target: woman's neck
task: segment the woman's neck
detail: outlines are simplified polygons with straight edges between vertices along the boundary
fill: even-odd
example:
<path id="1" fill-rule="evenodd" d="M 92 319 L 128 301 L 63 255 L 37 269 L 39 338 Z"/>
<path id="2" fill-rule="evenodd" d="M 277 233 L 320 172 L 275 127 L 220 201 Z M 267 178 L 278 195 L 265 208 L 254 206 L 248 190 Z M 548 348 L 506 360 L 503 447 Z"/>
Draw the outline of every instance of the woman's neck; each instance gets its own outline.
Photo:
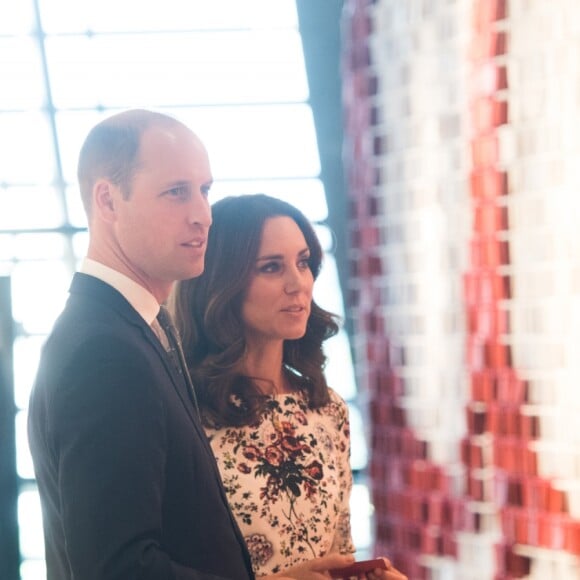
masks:
<path id="1" fill-rule="evenodd" d="M 271 395 L 279 394 L 291 391 L 289 382 L 283 367 L 283 353 L 282 342 L 280 346 L 276 345 L 270 345 L 264 348 L 249 348 L 244 358 L 242 370 L 245 375 L 254 379 L 264 394 Z"/>

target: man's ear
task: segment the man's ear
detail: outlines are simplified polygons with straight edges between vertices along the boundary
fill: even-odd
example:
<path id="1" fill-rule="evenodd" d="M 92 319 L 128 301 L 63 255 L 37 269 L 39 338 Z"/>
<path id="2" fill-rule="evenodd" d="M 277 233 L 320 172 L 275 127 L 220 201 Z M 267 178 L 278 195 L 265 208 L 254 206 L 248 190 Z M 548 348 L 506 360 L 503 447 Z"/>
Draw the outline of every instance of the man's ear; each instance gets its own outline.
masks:
<path id="1" fill-rule="evenodd" d="M 116 188 L 112 183 L 106 180 L 99 180 L 94 184 L 93 191 L 93 212 L 100 217 L 101 220 L 109 222 L 115 221 L 116 215 L 115 216 L 116 202 L 115 197 L 117 193 Z"/>

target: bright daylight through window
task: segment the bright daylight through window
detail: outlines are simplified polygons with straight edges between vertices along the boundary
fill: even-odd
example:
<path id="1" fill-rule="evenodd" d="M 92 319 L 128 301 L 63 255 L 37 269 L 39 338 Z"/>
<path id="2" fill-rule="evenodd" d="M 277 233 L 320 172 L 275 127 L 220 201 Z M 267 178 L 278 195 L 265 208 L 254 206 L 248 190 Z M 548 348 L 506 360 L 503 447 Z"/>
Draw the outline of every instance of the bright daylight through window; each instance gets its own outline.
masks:
<path id="1" fill-rule="evenodd" d="M 89 128 L 102 117 L 129 107 L 153 108 L 173 114 L 192 127 L 208 147 L 216 182 L 212 190 L 212 202 L 225 195 L 260 192 L 278 196 L 298 206 L 315 224 L 327 254 L 315 296 L 323 306 L 344 316 L 336 262 L 333 255 L 333 235 L 328 226 L 327 193 L 320 178 L 320 163 L 295 1 L 285 0 L 164 0 L 162 11 L 157 3 L 111 0 L 23 0 L 0 3 L 0 276 L 10 276 L 13 314 L 16 325 L 14 348 L 14 389 L 17 459 L 19 536 L 22 580 L 34 580 L 43 576 L 43 552 L 39 505 L 25 434 L 27 402 L 42 343 L 66 298 L 71 275 L 86 250 L 86 224 L 76 184 L 76 163 L 80 145 Z M 356 392 L 348 339 L 344 330 L 329 343 L 329 383 L 352 404 L 353 467 L 358 470 L 366 465 L 362 423 L 354 403 Z M 365 486 L 354 486 L 353 528 L 358 548 L 368 547 L 368 495 Z"/>

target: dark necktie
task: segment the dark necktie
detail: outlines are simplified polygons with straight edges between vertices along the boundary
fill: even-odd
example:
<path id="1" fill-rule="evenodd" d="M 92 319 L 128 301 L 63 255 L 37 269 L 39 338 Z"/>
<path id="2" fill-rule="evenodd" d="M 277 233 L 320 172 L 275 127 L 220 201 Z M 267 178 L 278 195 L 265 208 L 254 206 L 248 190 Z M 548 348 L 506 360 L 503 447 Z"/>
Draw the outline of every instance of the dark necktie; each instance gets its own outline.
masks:
<path id="1" fill-rule="evenodd" d="M 200 412 L 195 391 L 182 348 L 181 342 L 177 328 L 176 328 L 166 307 L 162 305 L 157 318 L 159 324 L 165 333 L 167 337 L 170 347 L 169 353 L 173 359 L 175 355 L 178 370 L 184 377 L 188 386 L 190 396 L 195 407 L 199 418 Z"/>

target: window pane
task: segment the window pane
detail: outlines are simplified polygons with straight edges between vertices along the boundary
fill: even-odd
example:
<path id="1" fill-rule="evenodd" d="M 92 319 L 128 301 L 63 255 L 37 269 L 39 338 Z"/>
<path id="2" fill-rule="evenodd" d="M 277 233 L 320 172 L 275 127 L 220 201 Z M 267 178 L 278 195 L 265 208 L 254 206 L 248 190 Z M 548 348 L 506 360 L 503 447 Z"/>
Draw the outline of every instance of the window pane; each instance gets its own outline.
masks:
<path id="1" fill-rule="evenodd" d="M 310 107 L 304 104 L 295 105 L 228 107 L 202 107 L 175 111 L 176 115 L 197 132 L 208 148 L 213 172 L 216 179 L 256 179 L 288 177 L 319 177 L 320 165 L 316 136 L 312 114 Z"/>
<path id="2" fill-rule="evenodd" d="M 16 456 L 17 472 L 20 478 L 27 479 L 34 479 L 34 472 L 32 460 L 28 443 L 27 430 L 27 411 L 21 411 L 17 413 L 15 423 L 16 447 Z"/>
<path id="3" fill-rule="evenodd" d="M 371 502 L 369 489 L 366 485 L 356 484 L 353 487 L 350 501 L 351 517 L 351 525 L 353 538 L 357 551 L 364 552 L 372 547 L 372 534 L 370 522 L 372 517 L 373 507 Z M 372 555 L 368 554 L 357 559 L 369 558 Z"/>
<path id="4" fill-rule="evenodd" d="M 15 259 L 23 261 L 26 260 L 35 260 L 35 261 L 47 259 L 62 260 L 66 258 L 66 250 L 67 238 L 61 234 L 55 233 L 27 233 L 14 235 L 14 242 L 13 246 Z"/>
<path id="5" fill-rule="evenodd" d="M 22 556 L 26 558 L 38 559 L 44 557 L 44 547 L 41 520 L 41 510 L 39 497 L 37 491 L 27 490 L 20 493 L 18 501 L 18 516 L 20 532 L 20 548 Z"/>
<path id="6" fill-rule="evenodd" d="M 297 30 L 256 31 L 160 35 L 111 35 L 87 37 L 57 37 L 46 40 L 53 99 L 57 108 L 90 107 L 130 107 L 137 103 L 142 107 L 174 106 L 247 102 L 305 101 L 308 94 L 300 37 Z"/>
<path id="7" fill-rule="evenodd" d="M 0 38 L 0 77 L 1 81 L 0 100 L 0 109 L 24 110 L 41 107 L 45 101 L 45 94 L 42 70 L 38 48 L 38 41 L 32 37 L 20 37 L 16 38 Z M 2 19 L 4 15 L 2 6 L 9 6 L 19 5 L 23 2 L 1 2 L 0 7 L 0 33 L 3 25 Z"/>
<path id="8" fill-rule="evenodd" d="M 46 578 L 46 566 L 44 560 L 25 560 L 21 565 L 20 570 L 21 580 L 37 580 Z"/>
<path id="9" fill-rule="evenodd" d="M 54 179 L 54 153 L 53 142 L 48 121 L 45 115 L 38 112 L 16 113 L 5 113 L 0 113 L 0 174 L 2 182 L 9 184 L 51 183 Z"/>
<path id="10" fill-rule="evenodd" d="M 4 261 L 8 261 L 13 259 L 15 253 L 14 246 L 14 241 L 15 236 L 8 234 L 0 234 L 0 262 Z M 2 191 L 0 188 L 0 196 L 2 195 Z"/>
<path id="11" fill-rule="evenodd" d="M 360 471 L 367 467 L 367 462 L 366 435 L 363 421 L 361 413 L 357 405 L 349 402 L 349 415 L 351 431 L 351 459 L 350 461 L 352 469 Z"/>
<path id="12" fill-rule="evenodd" d="M 88 232 L 84 232 L 78 233 L 73 236 L 73 247 L 74 255 L 77 261 L 76 264 L 76 269 L 79 269 L 82 259 L 86 256 L 88 248 L 89 240 Z"/>
<path id="13" fill-rule="evenodd" d="M 333 259 L 330 254 L 331 254 L 333 250 L 334 240 L 332 232 L 329 227 L 322 225 L 315 225 L 315 230 L 323 250 L 326 255 L 324 259 L 323 266 L 323 270 L 327 261 Z M 327 282 L 323 281 L 317 285 L 322 286 L 327 286 Z M 337 313 L 342 312 L 342 307 L 341 305 L 338 311 L 337 309 Z M 324 274 L 322 270 L 320 276 Z M 329 275 L 332 275 L 329 271 Z"/>
<path id="14" fill-rule="evenodd" d="M 248 29 L 297 27 L 297 15 L 294 0 L 243 0 L 164 0 L 161 10 L 159 3 L 139 0 L 125 0 L 121 3 L 117 0 L 103 0 L 96 2 L 85 0 L 40 0 L 44 28 L 48 33 L 83 32 L 90 30 L 94 32 L 145 31 L 165 31 L 222 29 Z"/>
<path id="15" fill-rule="evenodd" d="M 64 306 L 68 293 L 71 277 L 71 273 L 63 261 L 45 261 L 43 262 L 25 262 L 17 264 L 14 268 L 12 275 L 13 312 L 15 320 L 21 323 L 24 332 L 30 334 L 48 334 L 56 318 Z M 42 291 L 38 288 L 42 285 Z"/>
<path id="16" fill-rule="evenodd" d="M 346 400 L 354 399 L 356 395 L 356 384 L 349 342 L 345 331 L 341 330 L 337 335 L 327 340 L 324 344 L 324 351 L 328 358 L 327 365 L 325 371 L 325 376 L 329 385 Z"/>
<path id="17" fill-rule="evenodd" d="M 68 223 L 74 227 L 83 228 L 87 228 L 87 217 L 82 203 L 80 191 L 78 185 L 73 185 L 75 186 L 67 187 L 65 193 L 68 212 Z"/>
<path id="18" fill-rule="evenodd" d="M 0 35 L 10 34 L 17 35 L 26 34 L 32 30 L 34 22 L 33 5 L 33 0 L 19 0 L 15 2 L 4 1 L 0 3 Z"/>
<path id="19" fill-rule="evenodd" d="M 333 388 L 344 398 L 348 400 L 353 399 L 356 395 L 356 382 L 353 368 L 353 364 L 348 337 L 342 328 L 339 333 L 324 343 L 324 351 L 328 358 L 327 366 L 325 370 L 325 375 L 329 384 Z M 314 298 L 321 307 L 337 315 L 344 320 L 345 312 L 341 293 L 339 288 L 338 275 L 335 257 L 330 253 L 325 253 L 322 268 L 314 287 Z M 321 225 L 316 227 L 317 234 L 324 248 L 329 239 L 330 229 Z"/>
<path id="20" fill-rule="evenodd" d="M 282 179 L 257 181 L 252 179 L 244 181 L 218 181 L 213 185 L 211 193 L 212 204 L 225 196 L 252 193 L 264 193 L 286 201 L 296 206 L 313 222 L 320 222 L 326 220 L 328 216 L 328 210 L 324 188 L 322 182 L 318 179 L 298 179 L 286 180 Z"/>
<path id="21" fill-rule="evenodd" d="M 86 136 L 92 127 L 104 118 L 112 114 L 115 111 L 101 111 L 92 110 L 88 111 L 62 112 L 56 113 L 55 120 L 57 129 L 63 176 L 64 180 L 74 188 L 78 188 L 77 181 L 77 167 L 79 152 Z"/>
<path id="22" fill-rule="evenodd" d="M 0 188 L 0 229 L 11 230 L 60 227 L 64 222 L 63 209 L 60 197 L 56 190 L 47 186 L 37 186 L 35 187 L 16 187 Z M 42 254 L 42 246 L 36 248 Z"/>
<path id="23" fill-rule="evenodd" d="M 324 242 L 330 242 L 330 229 L 324 226 L 316 226 L 316 232 L 323 246 L 327 252 L 324 257 L 321 271 L 316 281 L 314 289 L 314 296 L 318 303 L 326 309 L 342 317 L 345 316 L 343 300 L 337 284 L 338 276 L 338 272 L 335 257 L 330 253 L 328 253 L 328 244 Z"/>
<path id="24" fill-rule="evenodd" d="M 31 387 L 34 381 L 39 361 L 40 353 L 41 349 L 46 337 L 45 335 L 37 335 L 35 336 L 17 337 L 14 343 L 13 349 L 14 361 L 14 398 L 17 409 L 27 409 L 28 405 Z"/>
<path id="25" fill-rule="evenodd" d="M 14 346 L 17 466 L 20 478 L 34 478 L 26 434 L 26 409 L 43 342 L 66 301 L 73 269 L 86 254 L 89 234 L 24 233 L 17 230 L 50 229 L 68 225 L 86 229 L 86 219 L 78 191 L 76 168 L 80 147 L 89 129 L 104 117 L 129 107 L 145 107 L 172 113 L 194 129 L 207 145 L 216 182 L 212 194 L 212 203 L 224 195 L 263 192 L 294 203 L 314 223 L 327 221 L 328 213 L 315 134 L 294 0 L 165 0 L 162 5 L 134 0 L 21 0 L 0 2 L 0 229 L 0 244 L 0 271 L 12 275 L 13 310 L 18 333 Z M 23 562 L 21 568 L 22 580 L 45 578 L 40 511 L 36 491 L 22 490 L 18 504 Z M 354 382 L 347 336 L 343 331 L 324 345 L 330 361 L 326 370 L 330 384 L 346 399 L 353 399 Z M 317 298 L 327 309 L 342 313 L 331 231 L 320 224 L 316 228 L 327 256 L 317 286 Z M 356 407 L 351 407 L 352 465 L 357 469 L 366 464 L 362 425 Z M 41 42 L 47 54 L 49 79 L 46 85 L 41 63 Z M 40 10 L 42 33 L 36 36 L 35 2 Z M 52 131 L 49 114 L 54 115 L 56 138 Z M 63 192 L 57 159 L 62 167 Z"/>
<path id="26" fill-rule="evenodd" d="M 199 135 L 208 149 L 215 180 L 230 180 L 249 179 L 256 180 L 299 177 L 304 178 L 319 177 L 320 165 L 314 123 L 310 107 L 304 104 L 293 105 L 204 107 L 168 109 L 164 111 L 175 116 L 188 125 Z M 66 181 L 72 184 L 76 182 L 76 168 L 78 152 L 89 129 L 100 119 L 113 113 L 71 112 L 58 113 L 57 121 L 64 177 Z"/>

